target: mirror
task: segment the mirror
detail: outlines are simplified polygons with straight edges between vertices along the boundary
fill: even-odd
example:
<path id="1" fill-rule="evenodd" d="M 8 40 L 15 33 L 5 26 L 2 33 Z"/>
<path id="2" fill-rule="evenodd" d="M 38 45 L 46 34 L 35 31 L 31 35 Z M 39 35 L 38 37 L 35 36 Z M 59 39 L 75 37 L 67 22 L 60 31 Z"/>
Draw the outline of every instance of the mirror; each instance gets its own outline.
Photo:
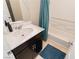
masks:
<path id="1" fill-rule="evenodd" d="M 40 4 L 40 0 L 5 0 L 7 5 L 7 7 L 9 11 L 11 17 L 8 17 L 12 19 L 12 21 L 17 21 L 21 20 L 28 21 L 30 20 L 31 21 L 35 24 L 38 25 L 39 17 Z"/>

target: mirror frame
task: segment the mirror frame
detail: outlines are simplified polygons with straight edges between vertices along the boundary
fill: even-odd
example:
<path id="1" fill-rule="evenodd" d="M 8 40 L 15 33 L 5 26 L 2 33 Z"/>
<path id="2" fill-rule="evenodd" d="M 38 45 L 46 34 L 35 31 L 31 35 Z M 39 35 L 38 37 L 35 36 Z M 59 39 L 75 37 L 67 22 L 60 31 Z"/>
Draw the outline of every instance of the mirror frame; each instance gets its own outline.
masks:
<path id="1" fill-rule="evenodd" d="M 8 17 L 12 19 L 12 22 L 16 21 L 15 20 L 15 18 L 11 7 L 10 0 L 6 0 L 6 2 L 9 12 L 11 17 Z"/>

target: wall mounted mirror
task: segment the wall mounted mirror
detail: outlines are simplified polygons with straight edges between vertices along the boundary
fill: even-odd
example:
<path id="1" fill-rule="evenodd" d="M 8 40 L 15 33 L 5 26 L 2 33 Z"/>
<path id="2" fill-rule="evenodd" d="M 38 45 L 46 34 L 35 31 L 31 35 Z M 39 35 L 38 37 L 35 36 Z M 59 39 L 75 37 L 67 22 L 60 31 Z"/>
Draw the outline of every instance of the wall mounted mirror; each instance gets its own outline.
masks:
<path id="1" fill-rule="evenodd" d="M 38 25 L 39 20 L 39 16 L 40 6 L 40 0 L 5 0 L 7 5 L 7 7 L 9 11 L 11 17 L 8 17 L 12 19 L 12 21 L 17 21 L 21 20 L 28 21 L 30 20 L 31 21 L 35 24 Z"/>

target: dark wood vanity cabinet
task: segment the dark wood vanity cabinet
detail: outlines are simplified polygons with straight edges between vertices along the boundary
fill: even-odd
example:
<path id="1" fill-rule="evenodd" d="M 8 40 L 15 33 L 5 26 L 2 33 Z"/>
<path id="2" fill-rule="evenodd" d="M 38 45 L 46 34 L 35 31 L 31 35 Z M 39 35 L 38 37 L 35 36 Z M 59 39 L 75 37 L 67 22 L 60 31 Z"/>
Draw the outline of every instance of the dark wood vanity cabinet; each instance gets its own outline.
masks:
<path id="1" fill-rule="evenodd" d="M 20 53 L 26 48 L 28 47 L 32 49 L 34 52 L 39 53 L 42 48 L 42 41 L 40 37 L 40 34 L 37 34 L 37 35 L 25 42 L 19 46 L 12 50 L 12 51 L 15 56 L 15 57 Z"/>
<path id="2" fill-rule="evenodd" d="M 36 35 L 33 39 L 31 47 L 36 53 L 39 53 L 42 48 L 42 41 L 39 35 L 40 34 Z"/>

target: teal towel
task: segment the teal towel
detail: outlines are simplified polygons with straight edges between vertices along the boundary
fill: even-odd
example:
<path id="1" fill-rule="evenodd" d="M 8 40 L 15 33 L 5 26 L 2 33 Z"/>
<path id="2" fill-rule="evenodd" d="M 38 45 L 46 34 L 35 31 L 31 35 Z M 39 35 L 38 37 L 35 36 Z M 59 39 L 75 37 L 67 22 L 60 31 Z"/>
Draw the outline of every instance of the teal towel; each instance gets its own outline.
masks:
<path id="1" fill-rule="evenodd" d="M 42 35 L 40 35 L 43 40 L 47 40 L 48 35 L 48 31 L 49 21 L 49 0 L 41 0 L 40 9 L 39 24 L 39 26 L 45 29 L 41 34 Z"/>

